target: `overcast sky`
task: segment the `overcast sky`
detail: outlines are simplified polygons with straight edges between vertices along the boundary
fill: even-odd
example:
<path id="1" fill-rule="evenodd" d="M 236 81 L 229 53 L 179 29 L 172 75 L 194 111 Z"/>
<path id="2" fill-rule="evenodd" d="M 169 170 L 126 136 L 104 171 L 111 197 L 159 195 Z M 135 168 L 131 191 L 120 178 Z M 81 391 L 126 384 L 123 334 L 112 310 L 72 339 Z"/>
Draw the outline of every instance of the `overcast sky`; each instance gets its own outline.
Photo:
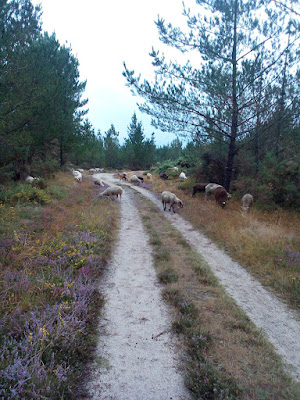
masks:
<path id="1" fill-rule="evenodd" d="M 32 0 L 34 4 L 41 4 L 43 12 L 42 18 L 43 30 L 50 33 L 54 32 L 61 45 L 66 44 L 71 46 L 73 54 L 79 59 L 81 80 L 87 80 L 86 95 L 89 100 L 88 106 L 89 110 L 88 118 L 96 130 L 100 129 L 102 135 L 113 123 L 120 134 L 120 141 L 127 136 L 127 128 L 131 121 L 132 115 L 136 112 L 138 120 L 142 121 L 146 136 L 150 137 L 154 131 L 157 145 L 168 144 L 176 137 L 172 134 L 156 131 L 150 124 L 150 117 L 140 113 L 136 105 L 137 100 L 143 100 L 133 96 L 129 88 L 125 86 L 125 79 L 122 75 L 124 60 L 129 69 L 142 74 L 142 78 L 150 79 L 153 75 L 153 69 L 149 55 L 153 45 L 154 49 L 164 49 L 164 53 L 174 54 L 174 49 L 166 49 L 159 40 L 155 22 L 158 15 L 175 24 L 185 27 L 185 19 L 182 15 L 182 0 L 65 0 Z M 195 0 L 186 0 L 185 4 L 195 4 Z"/>

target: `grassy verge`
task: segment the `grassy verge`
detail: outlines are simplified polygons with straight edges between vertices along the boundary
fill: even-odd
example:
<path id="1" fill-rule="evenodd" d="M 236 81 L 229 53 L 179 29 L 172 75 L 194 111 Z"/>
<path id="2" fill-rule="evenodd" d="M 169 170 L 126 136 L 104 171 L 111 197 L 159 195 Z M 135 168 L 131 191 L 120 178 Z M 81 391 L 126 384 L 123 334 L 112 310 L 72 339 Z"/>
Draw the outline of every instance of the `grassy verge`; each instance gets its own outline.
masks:
<path id="1" fill-rule="evenodd" d="M 264 284 L 273 290 L 293 308 L 299 310 L 300 304 L 300 214 L 295 211 L 280 210 L 272 211 L 262 211 L 253 207 L 250 213 L 243 213 L 240 208 L 240 202 L 232 199 L 224 210 L 213 201 L 205 202 L 203 194 L 197 194 L 194 198 L 188 190 L 178 190 L 179 183 L 175 181 L 165 182 L 156 180 L 155 189 L 159 192 L 166 189 L 174 192 L 184 202 L 184 208 L 180 211 L 182 215 L 226 250 L 233 258 L 244 266 Z"/>
<path id="2" fill-rule="evenodd" d="M 282 399 L 299 399 L 300 389 L 285 372 L 280 359 L 261 333 L 247 317 L 225 293 L 224 290 L 203 260 L 185 241 L 182 237 L 157 211 L 156 207 L 144 199 L 139 202 L 139 208 L 153 248 L 158 277 L 165 286 L 163 293 L 164 299 L 176 309 L 176 317 L 173 323 L 173 329 L 178 334 L 183 346 L 183 362 L 186 373 L 185 382 L 195 399 Z"/>
<path id="3" fill-rule="evenodd" d="M 97 282 L 107 262 L 116 226 L 117 205 L 102 199 L 94 199 L 93 188 L 90 182 L 85 179 L 82 184 L 76 183 L 71 175 L 61 173 L 54 181 L 48 183 L 48 189 L 31 190 L 28 186 L 21 186 L 8 192 L 5 202 L 0 208 L 0 376 L 0 398 L 11 399 L 78 399 L 78 383 L 82 381 L 87 361 L 95 344 L 95 333 L 97 317 L 102 300 L 97 289 Z M 28 192 L 36 194 L 30 197 Z"/>

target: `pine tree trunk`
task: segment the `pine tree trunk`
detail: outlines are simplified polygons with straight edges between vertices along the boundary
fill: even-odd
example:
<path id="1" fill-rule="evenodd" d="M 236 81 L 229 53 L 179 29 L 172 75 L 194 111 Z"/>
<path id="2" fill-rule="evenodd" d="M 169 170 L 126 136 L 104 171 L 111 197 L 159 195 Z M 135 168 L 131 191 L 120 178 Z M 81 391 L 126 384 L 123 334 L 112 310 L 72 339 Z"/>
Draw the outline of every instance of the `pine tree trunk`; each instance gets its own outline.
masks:
<path id="1" fill-rule="evenodd" d="M 228 154 L 227 161 L 225 176 L 224 186 L 227 191 L 229 191 L 230 183 L 231 183 L 233 167 L 234 159 L 236 153 L 235 144 L 235 138 L 231 138 L 230 141 Z"/>
<path id="2" fill-rule="evenodd" d="M 257 176 L 259 169 L 259 140 L 258 142 L 260 129 L 260 124 L 258 121 L 258 123 L 255 130 L 254 148 L 255 166 L 255 176 Z"/>
<path id="3" fill-rule="evenodd" d="M 287 60 L 288 55 L 288 51 L 286 51 L 284 68 L 283 71 L 283 76 L 280 97 L 278 115 L 278 119 L 276 132 L 275 153 L 277 160 L 279 159 L 280 150 L 280 146 L 282 137 L 282 124 L 284 115 L 285 105 L 286 80 Z"/>
<path id="4" fill-rule="evenodd" d="M 232 177 L 234 158 L 236 154 L 236 141 L 238 125 L 238 116 L 237 93 L 237 20 L 238 4 L 236 0 L 234 6 L 234 23 L 232 59 L 232 109 L 231 130 L 227 161 L 226 169 L 225 173 L 224 186 L 228 192 L 230 185 Z"/>
<path id="5" fill-rule="evenodd" d="M 63 150 L 63 144 L 61 139 L 60 144 L 60 166 L 63 166 L 64 165 Z"/>

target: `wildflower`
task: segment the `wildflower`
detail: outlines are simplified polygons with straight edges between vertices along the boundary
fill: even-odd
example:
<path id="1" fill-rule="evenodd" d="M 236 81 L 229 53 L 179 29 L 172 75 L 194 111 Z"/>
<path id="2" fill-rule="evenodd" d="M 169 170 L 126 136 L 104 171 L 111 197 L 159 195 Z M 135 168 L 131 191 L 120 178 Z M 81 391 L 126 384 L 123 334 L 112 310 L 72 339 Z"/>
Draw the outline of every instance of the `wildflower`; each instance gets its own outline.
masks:
<path id="1" fill-rule="evenodd" d="M 30 344 L 33 344 L 33 334 L 34 333 L 30 332 L 27 339 Z"/>
<path id="2" fill-rule="evenodd" d="M 45 340 L 45 339 L 49 334 L 49 333 L 46 329 L 46 325 L 42 325 L 44 326 L 39 330 L 42 335 L 43 335 L 41 339 L 39 340 L 41 341 Z"/>

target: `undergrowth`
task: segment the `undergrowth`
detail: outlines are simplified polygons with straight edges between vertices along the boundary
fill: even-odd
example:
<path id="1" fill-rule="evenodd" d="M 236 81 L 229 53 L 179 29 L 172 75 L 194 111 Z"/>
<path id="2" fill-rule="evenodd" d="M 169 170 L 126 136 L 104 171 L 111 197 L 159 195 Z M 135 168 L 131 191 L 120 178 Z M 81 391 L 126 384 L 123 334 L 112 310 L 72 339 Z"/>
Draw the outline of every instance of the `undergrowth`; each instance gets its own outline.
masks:
<path id="1" fill-rule="evenodd" d="M 78 399 L 78 383 L 82 381 L 87 361 L 91 356 L 91 350 L 94 344 L 95 321 L 102 301 L 97 288 L 97 281 L 101 274 L 108 258 L 115 228 L 116 205 L 112 204 L 108 208 L 102 199 L 93 200 L 92 185 L 87 181 L 81 184 L 75 184 L 73 178 L 66 174 L 60 174 L 49 186 L 47 192 L 41 189 L 28 186 L 18 187 L 6 194 L 6 204 L 2 204 L 0 210 L 1 233 L 0 246 L 0 399 Z M 40 193 L 37 189 L 45 193 L 33 201 L 29 193 Z"/>

